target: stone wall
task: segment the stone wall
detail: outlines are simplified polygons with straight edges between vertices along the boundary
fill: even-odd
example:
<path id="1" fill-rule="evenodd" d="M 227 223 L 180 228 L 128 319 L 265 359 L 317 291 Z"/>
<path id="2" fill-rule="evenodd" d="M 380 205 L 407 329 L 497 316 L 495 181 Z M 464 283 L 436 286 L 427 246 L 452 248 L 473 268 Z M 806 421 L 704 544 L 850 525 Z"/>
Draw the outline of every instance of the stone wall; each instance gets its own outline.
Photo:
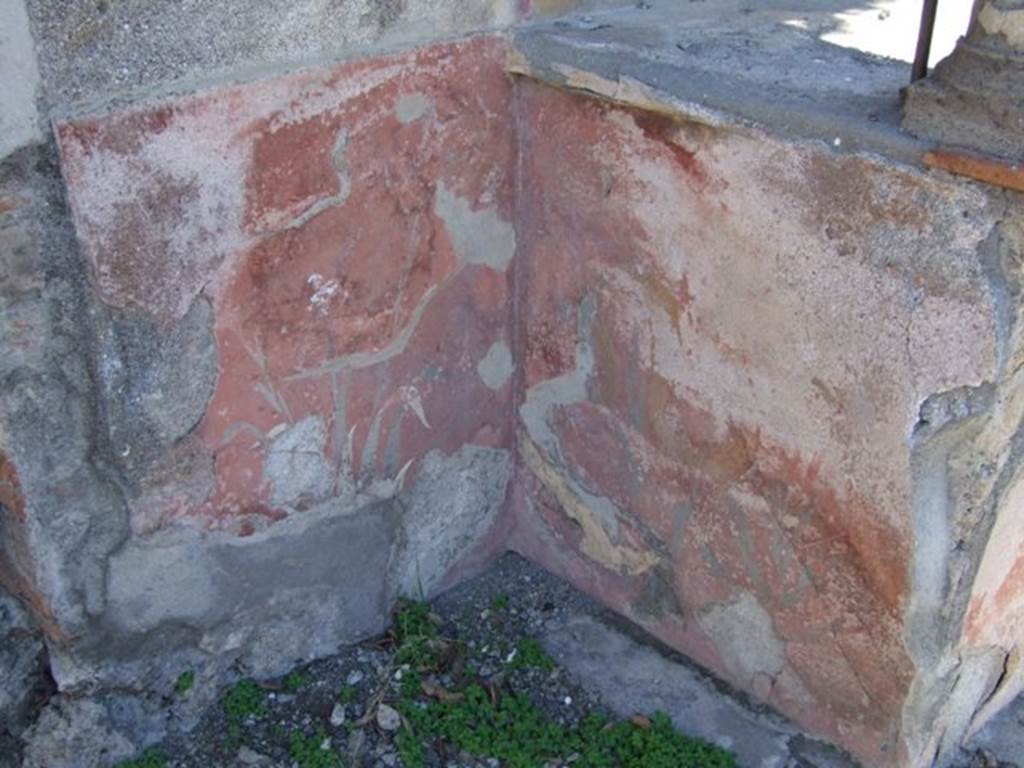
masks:
<path id="1" fill-rule="evenodd" d="M 0 584 L 32 612 L 14 628 L 28 650 L 1 662 L 22 671 L 47 666 L 62 693 L 49 715 L 62 722 L 80 710 L 135 745 L 182 727 L 230 675 L 271 676 L 382 629 L 396 596 L 436 594 L 512 547 L 560 574 L 729 682 L 875 766 L 924 766 L 951 759 L 961 738 L 1024 687 L 1019 516 L 1022 400 L 1019 259 L 1024 250 L 1024 208 L 1019 197 L 921 168 L 922 143 L 897 133 L 886 116 L 815 115 L 806 98 L 778 117 L 758 101 L 757 127 L 740 114 L 750 83 L 698 103 L 661 70 L 636 69 L 650 38 L 629 11 L 623 39 L 601 48 L 588 36 L 568 66 L 555 60 L 568 39 L 619 25 L 620 16 L 552 23 L 549 39 L 501 32 L 510 23 L 608 3 L 410 1 L 264 4 L 54 4 L 6 2 L 17 24 L 0 39 L 0 61 L 26 74 L 18 88 L 1 88 L 0 227 Z M 160 699 L 184 668 L 199 670 L 196 696 L 166 712 Z M 869 87 L 889 85 L 879 63 L 854 59 Z M 809 135 L 834 122 L 850 141 Z M 875 107 L 889 97 L 863 91 L 851 103 Z"/>
<path id="2" fill-rule="evenodd" d="M 501 552 L 499 519 L 512 472 L 509 265 L 516 246 L 512 218 L 512 101 L 503 41 L 483 35 L 531 13 L 514 2 L 453 2 L 226 4 L 12 3 L 0 38 L 2 134 L 0 188 L 0 584 L 29 607 L 49 649 L 19 624 L 25 652 L 2 657 L 6 681 L 21 680 L 29 659 L 46 665 L 64 696 L 93 696 L 121 744 L 154 741 L 169 727 L 188 727 L 196 711 L 231 675 L 272 675 L 383 629 L 395 596 L 433 594 Z M 195 704 L 164 712 L 159 700 L 186 667 L 198 671 Z M 35 677 L 1 700 L 3 720 L 15 729 Z M 84 710 L 72 700 L 57 704 L 52 718 L 63 723 Z"/>
<path id="3" fill-rule="evenodd" d="M 521 86 L 523 175 L 520 225 L 523 375 L 517 440 L 522 468 L 515 497 L 518 547 L 727 679 L 877 766 L 903 758 L 927 766 L 939 745 L 913 741 L 943 734 L 944 725 L 906 730 L 903 723 L 971 714 L 997 685 L 1013 642 L 958 636 L 965 594 L 998 505 L 1011 526 L 1019 412 L 1013 358 L 1018 352 L 1015 274 L 1006 274 L 998 253 L 1007 228 L 1019 226 L 1021 210 L 976 188 L 869 159 L 570 96 L 547 87 Z M 1005 569 L 1016 538 L 999 540 L 999 556 Z M 954 681 L 970 664 L 976 683 Z M 925 701 L 937 685 L 947 702 Z"/>

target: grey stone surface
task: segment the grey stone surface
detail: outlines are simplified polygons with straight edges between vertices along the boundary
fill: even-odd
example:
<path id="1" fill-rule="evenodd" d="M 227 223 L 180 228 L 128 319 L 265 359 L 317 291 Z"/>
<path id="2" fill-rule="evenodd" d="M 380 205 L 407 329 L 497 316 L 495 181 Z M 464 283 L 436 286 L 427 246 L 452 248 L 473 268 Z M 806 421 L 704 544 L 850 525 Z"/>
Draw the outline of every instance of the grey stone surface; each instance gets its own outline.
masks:
<path id="1" fill-rule="evenodd" d="M 25 503 L 24 523 L 15 515 L 0 515 L 0 548 L 11 566 L 0 578 L 29 582 L 62 631 L 72 634 L 84 631 L 91 614 L 102 611 L 104 558 L 128 532 L 126 510 L 105 436 L 107 431 L 94 386 L 91 290 L 71 232 L 53 147 L 34 144 L 16 151 L 0 163 L 0 363 L 0 449 L 15 470 Z"/>
<path id="2" fill-rule="evenodd" d="M 641 712 L 664 711 L 681 731 L 717 744 L 734 752 L 741 768 L 853 768 L 854 764 L 833 749 L 800 736 L 797 730 L 781 718 L 770 713 L 753 709 L 727 695 L 705 676 L 633 638 L 597 617 L 581 613 L 559 619 L 547 627 L 542 638 L 543 645 L 556 661 L 579 679 L 586 688 L 593 690 L 620 716 L 628 717 Z"/>
<path id="3" fill-rule="evenodd" d="M 1020 697 L 1010 704 L 967 742 L 964 752 L 969 753 L 984 750 L 1008 765 L 1017 767 L 1024 766 L 1024 697 Z"/>
<path id="4" fill-rule="evenodd" d="M 335 502 L 290 518 L 246 538 L 186 530 L 168 531 L 131 541 L 110 559 L 108 571 L 108 612 L 110 639 L 98 651 L 100 658 L 131 660 L 141 636 L 162 632 L 170 639 L 178 628 L 187 627 L 204 653 L 234 658 L 258 678 L 283 673 L 298 661 L 326 655 L 343 643 L 356 641 L 384 628 L 390 603 L 389 568 L 396 543 L 399 510 L 392 502 L 377 502 L 352 511 Z"/>
<path id="5" fill-rule="evenodd" d="M 138 478 L 177 441 L 192 431 L 204 413 L 215 384 L 217 363 L 212 326 L 212 310 L 207 300 L 201 297 L 194 300 L 190 309 L 181 320 L 169 326 L 162 325 L 143 313 L 111 311 L 99 315 L 97 325 L 96 369 L 100 393 L 104 401 L 111 448 L 121 468 L 128 477 Z"/>
<path id="6" fill-rule="evenodd" d="M 1007 674 L 1013 654 L 1011 642 L 962 647 L 960 635 L 974 590 L 990 588 L 979 584 L 979 568 L 999 519 L 1015 520 L 1012 490 L 1024 459 L 1024 407 L 1020 403 L 1024 378 L 1017 362 L 1024 351 L 1020 272 L 1014 265 L 1021 247 L 1015 231 L 1023 220 L 1019 202 L 993 195 L 992 200 L 998 225 L 981 245 L 978 256 L 993 300 L 998 342 L 998 370 L 989 382 L 935 394 L 922 402 L 912 438 L 913 449 L 915 550 L 912 573 L 913 587 L 905 618 L 907 642 L 920 672 L 904 707 L 904 721 L 918 726 L 906 729 L 906 741 L 921 755 L 936 755 L 936 765 L 947 765 L 957 757 L 959 741 L 978 717 L 987 717 L 1020 690 L 1013 674 Z"/>
<path id="7" fill-rule="evenodd" d="M 836 14 L 850 9 L 851 3 L 834 0 L 813 3 L 802 0 L 776 0 L 754 3 L 737 0 L 697 3 L 651 0 L 643 4 L 592 13 L 584 17 L 547 21 L 516 30 L 513 42 L 522 59 L 512 67 L 546 82 L 712 124 L 753 125 L 787 138 L 822 141 L 842 152 L 870 151 L 903 161 L 918 162 L 926 143 L 900 132 L 899 93 L 910 77 L 907 64 L 824 42 L 821 37 L 840 24 Z"/>
<path id="8" fill-rule="evenodd" d="M 342 644 L 355 642 L 384 629 L 392 602 L 398 595 L 434 591 L 451 569 L 486 536 L 503 505 L 511 470 L 511 455 L 506 451 L 468 446 L 451 456 L 429 453 L 406 492 L 396 499 L 369 500 L 345 495 L 305 510 L 247 537 L 182 528 L 131 537 L 107 562 L 103 612 L 96 617 L 91 634 L 73 646 L 55 646 L 51 649 L 53 673 L 62 690 L 84 694 L 117 689 L 123 696 L 114 706 L 104 699 L 118 729 L 138 747 L 168 729 L 187 729 L 194 721 L 200 703 L 209 700 L 219 686 L 239 672 L 259 678 L 280 675 L 298 663 L 331 654 Z M 197 670 L 196 689 L 169 714 L 158 693 L 169 691 L 183 669 Z"/>
<path id="9" fill-rule="evenodd" d="M 114 728 L 106 708 L 93 700 L 56 696 L 43 711 L 38 721 L 25 735 L 26 745 L 23 768 L 105 768 L 135 755 L 135 747 L 128 738 Z"/>
<path id="10" fill-rule="evenodd" d="M 466 445 L 449 457 L 434 450 L 425 457 L 414 481 L 402 495 L 405 543 L 397 583 L 401 594 L 414 596 L 431 595 L 461 558 L 487 535 L 503 509 L 512 469 L 512 457 L 510 451 Z"/>
<path id="11" fill-rule="evenodd" d="M 333 489 L 333 469 L 324 454 L 327 440 L 325 426 L 321 416 L 309 416 L 285 429 L 271 441 L 264 464 L 264 475 L 271 483 L 271 503 L 275 507 L 292 506 L 324 497 Z"/>
<path id="12" fill-rule="evenodd" d="M 786 665 L 785 644 L 775 633 L 770 614 L 763 608 L 754 595 L 748 592 L 741 592 L 733 601 L 723 604 L 716 604 L 700 615 L 698 621 L 709 637 L 719 638 L 718 649 L 724 661 L 737 680 L 747 681 L 747 685 L 754 687 L 758 675 L 766 675 L 768 680 L 772 680 L 782 673 Z"/>
<path id="13" fill-rule="evenodd" d="M 140 0 L 128 3 L 109 0 L 71 0 L 57 4 L 46 0 L 27 0 L 40 56 L 39 66 L 49 104 L 61 106 L 82 100 L 105 101 L 111 94 L 178 80 L 208 81 L 225 77 L 251 77 L 263 70 L 464 34 L 470 31 L 503 27 L 516 19 L 515 0 L 272 0 L 256 3 L 244 0 L 211 3 L 198 0 L 170 3 L 159 0 Z"/>
<path id="14" fill-rule="evenodd" d="M 36 102 L 39 75 L 28 18 L 23 0 L 0 0 L 0 19 L 4 20 L 0 28 L 0 82 L 0 159 L 18 148 L 41 138 Z"/>
<path id="15" fill-rule="evenodd" d="M 138 749 L 153 745 L 165 738 L 169 728 L 180 715 L 182 709 L 181 700 L 188 697 L 175 696 L 173 705 L 169 706 L 166 698 L 161 697 L 155 692 L 150 692 L 146 695 L 116 691 L 104 691 L 95 696 L 93 700 L 103 706 L 109 717 L 112 728 L 115 732 L 122 735 Z"/>
<path id="16" fill-rule="evenodd" d="M 46 690 L 45 653 L 41 635 L 19 603 L 11 596 L 0 590 L 0 752 L 3 751 L 5 740 L 17 737 L 28 722 L 36 694 Z"/>

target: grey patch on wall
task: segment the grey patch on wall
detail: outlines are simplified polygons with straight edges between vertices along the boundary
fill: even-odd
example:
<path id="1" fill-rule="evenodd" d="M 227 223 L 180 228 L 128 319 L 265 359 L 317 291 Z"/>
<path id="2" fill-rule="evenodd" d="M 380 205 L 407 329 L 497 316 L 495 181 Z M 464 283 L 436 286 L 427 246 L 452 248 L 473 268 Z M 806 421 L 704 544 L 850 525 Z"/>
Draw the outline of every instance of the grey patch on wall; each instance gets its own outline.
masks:
<path id="1" fill-rule="evenodd" d="M 47 688 L 46 667 L 46 657 L 41 635 L 19 603 L 11 596 L 0 590 L 0 755 L 4 749 L 6 739 L 19 737 L 21 729 L 27 726 L 32 714 L 34 695 Z"/>
<path id="2" fill-rule="evenodd" d="M 398 587 L 402 594 L 414 597 L 427 596 L 433 593 L 452 566 L 489 532 L 504 504 L 512 467 L 512 458 L 509 451 L 464 444 L 455 454 L 448 456 L 432 450 L 423 460 L 414 482 L 402 495 L 406 543 L 399 567 Z"/>
<path id="3" fill-rule="evenodd" d="M 684 617 L 684 610 L 675 591 L 674 580 L 671 563 L 663 560 L 659 562 L 649 570 L 645 576 L 645 588 L 641 595 L 632 602 L 631 607 L 638 615 L 646 618 L 657 619 L 667 616 L 680 618 Z"/>
<path id="4" fill-rule="evenodd" d="M 190 432 L 199 422 L 213 393 L 217 371 L 216 351 L 213 334 L 213 311 L 207 299 L 198 297 L 180 321 L 167 328 L 143 313 L 111 311 L 97 330 L 97 351 L 96 368 L 108 423 L 110 442 L 119 465 L 129 478 L 136 480 L 172 445 Z"/>
<path id="5" fill-rule="evenodd" d="M 326 430 L 322 417 L 313 415 L 290 425 L 272 440 L 268 448 L 264 465 L 264 477 L 271 482 L 271 504 L 276 507 L 299 505 L 327 496 L 333 486 L 333 468 L 325 456 Z"/>
<path id="6" fill-rule="evenodd" d="M 42 139 L 35 100 L 39 81 L 39 75 L 28 18 L 22 0 L 0 0 L 0 16 L 5 22 L 0 34 L 0 71 L 4 71 L 4 77 L 0 79 L 0 159 L 21 146 Z"/>
<path id="7" fill-rule="evenodd" d="M 400 96 L 395 105 L 395 113 L 400 123 L 407 124 L 415 121 L 433 112 L 434 108 L 433 100 L 425 94 L 419 93 L 408 93 Z"/>
<path id="8" fill-rule="evenodd" d="M 702 629 L 715 644 L 726 665 L 740 683 L 745 686 L 750 685 L 756 675 L 765 674 L 772 678 L 778 676 L 786 665 L 785 642 L 776 634 L 771 617 L 752 594 L 742 591 L 732 602 L 714 605 L 700 613 L 698 621 Z"/>
<path id="9" fill-rule="evenodd" d="M 108 604 L 104 619 L 108 635 L 97 650 L 102 657 L 135 661 L 141 636 L 189 628 L 204 653 L 232 658 L 256 678 L 282 674 L 297 662 L 330 654 L 341 644 L 357 641 L 382 630 L 387 621 L 390 597 L 388 576 L 401 512 L 393 501 L 379 501 L 354 510 L 333 502 L 289 518 L 246 538 L 188 530 L 169 530 L 131 541 L 111 557 L 108 570 Z"/>
<path id="10" fill-rule="evenodd" d="M 475 209 L 471 202 L 454 194 L 440 181 L 436 188 L 434 211 L 444 221 L 458 258 L 463 263 L 488 266 L 498 271 L 504 271 L 512 261 L 516 248 L 516 236 L 512 223 L 501 218 L 496 210 L 487 208 Z"/>
<path id="11" fill-rule="evenodd" d="M 510 350 L 506 342 L 498 341 L 491 346 L 485 356 L 479 362 L 476 369 L 479 376 L 490 389 L 495 390 L 501 389 L 509 379 L 514 371 L 514 364 Z"/>

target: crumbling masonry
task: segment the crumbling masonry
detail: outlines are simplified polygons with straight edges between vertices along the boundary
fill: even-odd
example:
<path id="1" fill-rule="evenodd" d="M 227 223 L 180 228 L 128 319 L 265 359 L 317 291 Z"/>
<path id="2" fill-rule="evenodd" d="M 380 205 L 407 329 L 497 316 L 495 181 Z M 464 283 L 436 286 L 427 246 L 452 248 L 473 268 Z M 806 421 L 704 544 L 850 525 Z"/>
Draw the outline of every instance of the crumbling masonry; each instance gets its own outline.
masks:
<path id="1" fill-rule="evenodd" d="M 1024 201 L 1019 193 L 926 167 L 935 141 L 982 150 L 956 169 L 1002 167 L 1004 182 L 1024 156 L 1022 3 L 978 0 L 971 32 L 937 74 L 908 91 L 904 132 L 896 94 L 906 68 L 828 46 L 791 25 L 781 2 L 740 18 L 667 0 L 562 20 L 544 19 L 574 3 L 349 0 L 327 13 L 317 1 L 154 5 L 2 0 L 0 127 L 0 578 L 0 633 L 22 650 L 3 663 L 28 677 L 44 640 L 53 677 L 67 702 L 88 696 L 131 742 L 156 738 L 173 723 L 153 704 L 185 668 L 200 670 L 200 692 L 238 672 L 267 677 L 381 630 L 396 595 L 438 593 L 512 548 L 572 582 L 730 683 L 873 766 L 929 766 L 951 760 L 963 738 L 1024 688 L 1024 297 Z M 12 672 L 0 708 L 13 723 L 26 703 Z M 980 82 L 996 94 L 972 106 Z"/>

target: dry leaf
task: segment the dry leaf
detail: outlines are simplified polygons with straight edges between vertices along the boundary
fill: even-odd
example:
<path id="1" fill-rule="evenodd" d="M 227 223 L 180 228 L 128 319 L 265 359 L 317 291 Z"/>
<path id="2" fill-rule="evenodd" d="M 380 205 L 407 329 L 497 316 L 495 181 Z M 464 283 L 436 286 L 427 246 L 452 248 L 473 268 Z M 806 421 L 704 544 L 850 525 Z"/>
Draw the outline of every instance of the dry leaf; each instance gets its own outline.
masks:
<path id="1" fill-rule="evenodd" d="M 649 729 L 652 724 L 649 718 L 640 714 L 635 714 L 630 718 L 630 722 L 637 727 L 644 729 Z"/>
<path id="2" fill-rule="evenodd" d="M 465 696 L 461 693 L 449 691 L 439 684 L 432 680 L 428 679 L 421 682 L 421 688 L 426 695 L 440 700 L 444 702 L 454 702 L 461 701 Z"/>

